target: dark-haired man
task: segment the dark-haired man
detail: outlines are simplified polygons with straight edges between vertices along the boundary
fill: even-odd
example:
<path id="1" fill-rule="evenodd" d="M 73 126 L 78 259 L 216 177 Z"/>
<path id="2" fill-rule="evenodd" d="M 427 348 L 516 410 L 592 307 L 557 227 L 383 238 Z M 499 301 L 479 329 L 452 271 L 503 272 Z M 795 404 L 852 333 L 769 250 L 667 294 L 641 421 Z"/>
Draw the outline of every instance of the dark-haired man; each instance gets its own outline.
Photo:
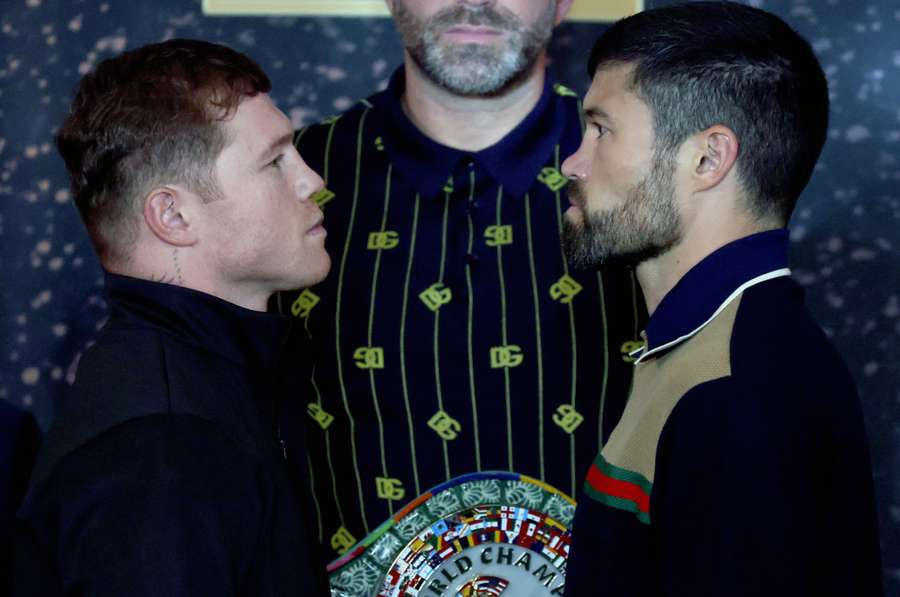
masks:
<path id="1" fill-rule="evenodd" d="M 627 596 L 876 595 L 880 593 L 879 557 L 869 456 L 860 406 L 852 380 L 843 362 L 803 305 L 802 291 L 790 277 L 786 223 L 811 174 L 825 139 L 828 117 L 827 81 L 809 44 L 775 15 L 734 3 L 700 2 L 647 11 L 617 23 L 595 43 L 588 70 L 594 80 L 583 104 L 587 127 L 580 149 L 562 165 L 571 181 L 566 241 L 574 260 L 591 263 L 620 260 L 635 264 L 650 316 L 645 333 L 647 345 L 637 356 L 634 384 L 624 414 L 588 473 L 576 514 L 566 594 Z"/>
<path id="2" fill-rule="evenodd" d="M 84 78 L 56 141 L 70 174 L 76 204 L 105 270 L 110 318 L 94 345 L 81 358 L 73 391 L 48 434 L 19 520 L 16 595 L 281 596 L 327 594 L 324 570 L 306 521 L 304 484 L 296 475 L 306 456 L 280 441 L 280 416 L 289 405 L 282 398 L 295 366 L 281 356 L 292 341 L 288 320 L 263 312 L 272 292 L 319 282 L 329 270 L 321 212 L 310 198 L 323 184 L 293 148 L 291 123 L 269 100 L 270 80 L 250 58 L 222 46 L 199 41 L 173 40 L 124 53 L 104 62 Z"/>
<path id="3" fill-rule="evenodd" d="M 403 66 L 394 73 L 388 87 L 342 114 L 298 132 L 297 148 L 312 167 L 324 175 L 327 189 L 319 197 L 330 223 L 328 246 L 336 261 L 334 274 L 320 286 L 282 298 L 281 309 L 303 319 L 317 349 L 313 381 L 318 391 L 306 421 L 324 543 L 336 558 L 420 494 L 457 476 L 495 470 L 526 474 L 571 495 L 621 413 L 632 373 L 628 351 L 636 345 L 645 315 L 631 271 L 624 268 L 579 270 L 569 267 L 559 246 L 562 215 L 569 203 L 560 161 L 576 148 L 582 133 L 576 94 L 555 83 L 547 67 L 546 48 L 554 28 L 567 14 L 572 0 L 388 0 L 388 4 L 405 49 Z"/>

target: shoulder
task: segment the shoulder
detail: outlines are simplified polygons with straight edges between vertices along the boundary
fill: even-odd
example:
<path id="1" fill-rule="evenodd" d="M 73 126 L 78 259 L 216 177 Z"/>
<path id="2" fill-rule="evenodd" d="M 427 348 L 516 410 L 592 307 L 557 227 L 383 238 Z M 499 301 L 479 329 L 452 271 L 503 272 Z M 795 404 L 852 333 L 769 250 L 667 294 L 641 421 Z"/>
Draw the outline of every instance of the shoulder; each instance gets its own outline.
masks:
<path id="1" fill-rule="evenodd" d="M 18 515 L 19 549 L 33 561 L 31 568 L 45 566 L 59 572 L 62 586 L 93 586 L 92 595 L 149 594 L 186 595 L 227 593 L 256 558 L 271 510 L 273 485 L 253 457 L 233 444 L 208 421 L 187 415 L 155 415 L 127 421 L 62 457 L 46 481 L 33 487 Z M 38 580 L 22 576 L 26 587 Z"/>
<path id="2" fill-rule="evenodd" d="M 69 451 L 58 460 L 43 480 L 33 487 L 28 499 L 28 509 L 40 509 L 39 504 L 55 506 L 75 502 L 109 503 L 124 500 L 131 500 L 159 492 L 168 493 L 177 498 L 181 491 L 197 503 L 222 501 L 229 496 L 254 494 L 253 487 L 257 486 L 262 468 L 257 456 L 239 446 L 213 422 L 192 415 L 156 414 L 129 420 L 107 430 L 84 444 Z"/>
<path id="3" fill-rule="evenodd" d="M 789 278 L 780 278 L 750 288 L 743 295 L 734 325 L 730 347 L 731 351 L 732 375 L 735 381 L 757 393 L 760 400 L 779 400 L 785 407 L 794 404 L 798 408 L 820 413 L 834 411 L 845 412 L 849 406 L 855 410 L 858 399 L 854 381 L 842 357 L 808 310 L 804 303 L 802 289 Z"/>
<path id="4" fill-rule="evenodd" d="M 736 450 L 746 443 L 747 450 L 762 444 L 796 452 L 797 445 L 817 446 L 828 451 L 827 445 L 837 437 L 855 436 L 854 442 L 864 436 L 861 408 L 853 380 L 846 366 L 834 347 L 813 319 L 803 303 L 802 290 L 788 278 L 779 278 L 751 287 L 741 296 L 727 334 L 715 349 L 726 351 L 723 361 L 727 366 L 716 377 L 693 386 L 680 398 L 666 421 L 661 440 L 684 439 L 687 446 L 692 438 L 701 438 L 706 442 L 721 442 L 718 451 L 732 445 Z M 704 341 L 705 336 L 699 335 L 687 343 Z M 802 443 L 797 440 L 798 434 L 805 435 Z"/>

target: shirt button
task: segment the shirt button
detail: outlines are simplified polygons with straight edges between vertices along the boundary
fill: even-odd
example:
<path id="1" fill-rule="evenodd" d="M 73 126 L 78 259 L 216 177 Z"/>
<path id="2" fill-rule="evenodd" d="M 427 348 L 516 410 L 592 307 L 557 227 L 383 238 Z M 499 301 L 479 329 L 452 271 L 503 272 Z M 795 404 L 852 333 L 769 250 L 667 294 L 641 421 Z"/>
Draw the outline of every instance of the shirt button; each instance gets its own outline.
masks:
<path id="1" fill-rule="evenodd" d="M 465 256 L 465 260 L 467 264 L 467 265 L 471 266 L 475 265 L 479 261 L 479 257 L 474 254 L 470 253 Z"/>

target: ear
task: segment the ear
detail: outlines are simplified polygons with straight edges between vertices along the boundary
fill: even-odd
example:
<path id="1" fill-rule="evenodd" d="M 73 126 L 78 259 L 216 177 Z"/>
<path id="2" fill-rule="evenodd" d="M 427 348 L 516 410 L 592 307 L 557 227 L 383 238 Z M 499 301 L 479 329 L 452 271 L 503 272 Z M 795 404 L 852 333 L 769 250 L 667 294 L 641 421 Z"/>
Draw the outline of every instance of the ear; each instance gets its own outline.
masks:
<path id="1" fill-rule="evenodd" d="M 727 177 L 733 168 L 738 156 L 739 145 L 737 135 L 729 128 L 723 125 L 715 125 L 695 135 L 696 147 L 692 165 L 695 191 L 705 191 L 714 187 Z"/>
<path id="2" fill-rule="evenodd" d="M 144 203 L 143 216 L 147 225 L 157 238 L 166 243 L 179 247 L 192 245 L 197 242 L 196 230 L 191 226 L 191 219 L 188 215 L 192 208 L 191 200 L 195 198 L 182 189 L 172 186 L 164 186 L 153 189 L 146 197 Z"/>
<path id="3" fill-rule="evenodd" d="M 558 25 L 563 21 L 568 14 L 571 8 L 574 3 L 574 0 L 556 0 L 555 24 Z"/>

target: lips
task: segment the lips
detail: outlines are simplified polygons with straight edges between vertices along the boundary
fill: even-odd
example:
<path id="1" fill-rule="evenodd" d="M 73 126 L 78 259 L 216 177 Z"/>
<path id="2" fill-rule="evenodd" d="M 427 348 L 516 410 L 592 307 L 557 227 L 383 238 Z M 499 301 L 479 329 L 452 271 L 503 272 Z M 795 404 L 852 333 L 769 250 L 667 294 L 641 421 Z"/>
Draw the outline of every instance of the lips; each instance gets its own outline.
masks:
<path id="1" fill-rule="evenodd" d="M 455 34 L 491 35 L 498 35 L 502 32 L 497 29 L 485 26 L 461 25 L 451 27 L 446 30 L 446 33 Z"/>
<path id="2" fill-rule="evenodd" d="M 568 189 L 568 197 L 569 201 L 572 206 L 584 211 L 585 197 L 585 193 L 580 181 L 573 180 L 569 182 Z"/>
<path id="3" fill-rule="evenodd" d="M 320 215 L 317 219 L 314 225 L 307 229 L 306 234 L 316 235 L 317 234 L 325 233 L 326 231 L 323 225 L 324 216 Z"/>

